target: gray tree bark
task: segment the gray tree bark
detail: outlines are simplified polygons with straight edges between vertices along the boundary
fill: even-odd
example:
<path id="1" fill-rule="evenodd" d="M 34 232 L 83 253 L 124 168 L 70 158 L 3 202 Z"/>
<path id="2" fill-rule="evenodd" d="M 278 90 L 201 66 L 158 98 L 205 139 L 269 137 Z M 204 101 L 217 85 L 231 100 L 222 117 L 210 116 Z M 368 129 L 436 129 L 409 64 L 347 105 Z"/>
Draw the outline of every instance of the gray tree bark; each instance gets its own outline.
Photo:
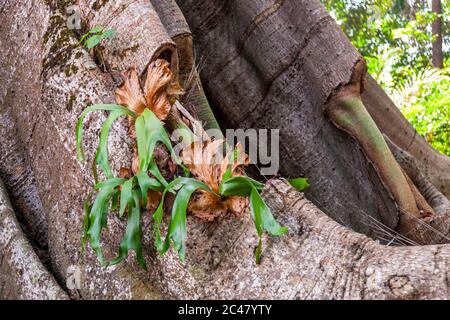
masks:
<path id="1" fill-rule="evenodd" d="M 293 177 L 303 175 L 311 178 L 312 184 L 306 195 L 317 205 L 335 219 L 357 231 L 376 237 L 375 229 L 367 225 L 367 217 L 375 218 L 393 230 L 399 226 L 399 219 L 407 210 L 398 203 L 379 175 L 379 171 L 366 157 L 357 140 L 350 139 L 331 123 L 324 111 L 331 97 L 351 82 L 362 58 L 324 8 L 319 1 L 262 1 L 240 2 L 211 0 L 202 2 L 177 0 L 195 36 L 199 54 L 205 62 L 201 75 L 205 81 L 207 92 L 215 109 L 227 125 L 236 128 L 279 128 L 281 132 L 281 175 Z M 450 185 L 450 160 L 431 148 L 416 132 L 371 77 L 367 75 L 362 87 L 362 100 L 378 126 L 392 141 L 421 160 L 432 183 L 447 196 Z"/>
<path id="2" fill-rule="evenodd" d="M 307 196 L 335 219 L 359 232 L 374 234 L 366 224 L 366 216 L 373 217 L 394 229 L 399 221 L 396 206 L 386 191 L 373 168 L 366 160 L 357 143 L 336 128 L 323 114 L 329 95 L 339 86 L 350 81 L 355 64 L 362 58 L 339 29 L 334 21 L 318 1 L 253 1 L 245 2 L 223 1 L 178 1 L 194 35 L 199 55 L 205 62 L 201 74 L 206 84 L 207 93 L 220 118 L 231 128 L 279 128 L 281 137 L 280 154 L 281 175 L 288 177 L 307 176 L 311 181 L 311 186 L 307 192 Z"/>
<path id="3" fill-rule="evenodd" d="M 12 208 L 4 186 L 0 179 L 0 230 L 2 231 L 0 235 L 0 297 L 6 299 L 14 298 L 25 299 L 68 299 L 67 294 L 60 287 L 57 283 L 54 278 L 44 266 L 22 231 L 19 223 Z"/>
<path id="4" fill-rule="evenodd" d="M 40 205 L 30 200 L 25 208 L 37 208 L 26 221 L 37 230 L 46 229 L 48 251 L 54 276 L 70 297 L 89 299 L 222 298 L 377 299 L 449 298 L 449 264 L 450 250 L 448 245 L 401 247 L 384 246 L 335 222 L 283 180 L 273 180 L 266 185 L 264 197 L 279 221 L 290 228 L 288 236 L 274 239 L 265 237 L 262 264 L 254 264 L 254 250 L 257 239 L 250 217 L 241 220 L 222 219 L 212 223 L 203 222 L 193 217 L 188 217 L 188 247 L 186 264 L 182 264 L 172 252 L 160 258 L 153 248 L 149 230 L 150 214 L 143 217 L 145 257 L 150 271 L 140 270 L 132 257 L 119 266 L 102 269 L 90 248 L 83 254 L 80 247 L 83 202 L 92 186 L 90 164 L 81 164 L 75 159 L 75 123 L 82 110 L 89 104 L 114 102 L 115 73 L 125 66 L 111 49 L 105 48 L 105 57 L 112 71 L 104 74 L 99 68 L 90 69 L 85 62 L 86 53 L 78 44 L 75 34 L 67 29 L 65 8 L 72 2 L 41 1 L 24 3 L 6 2 L 0 6 L 2 52 L 0 78 L 2 85 L 0 97 L 1 115 L 13 122 L 16 133 L 0 140 L 0 155 L 10 151 L 13 138 L 16 157 L 23 157 L 25 170 L 14 170 L 14 160 L 2 162 L 2 177 L 14 191 L 14 181 L 25 180 L 38 195 Z M 240 81 L 248 93 L 240 94 L 241 87 L 236 87 L 229 99 L 236 102 L 239 93 L 243 106 L 252 101 L 245 94 L 257 99 L 265 83 L 271 100 L 273 90 L 279 93 L 278 101 L 267 105 L 267 110 L 274 118 L 274 123 L 248 112 L 246 122 L 257 121 L 258 125 L 272 127 L 289 123 L 303 123 L 304 135 L 286 134 L 283 138 L 292 148 L 291 154 L 310 172 L 315 172 L 310 167 L 323 167 L 309 195 L 320 196 L 319 189 L 324 187 L 323 207 L 336 203 L 332 216 L 348 225 L 373 235 L 376 228 L 363 225 L 355 209 L 338 202 L 346 196 L 353 205 L 361 204 L 370 221 L 381 221 L 395 228 L 396 206 L 380 183 L 378 176 L 353 140 L 323 119 L 323 106 L 334 87 L 349 80 L 352 65 L 360 56 L 342 44 L 336 54 L 319 63 L 301 55 L 304 59 L 293 65 L 302 77 L 311 76 L 312 82 L 301 88 L 290 74 L 288 82 L 282 82 L 280 73 L 289 61 L 293 45 L 279 61 L 266 56 L 252 62 L 254 69 L 243 60 L 237 62 L 255 83 Z M 164 19 L 167 8 L 176 8 L 174 1 L 167 7 L 154 0 L 151 5 L 145 1 L 121 1 L 125 5 L 114 12 L 114 25 L 118 30 L 117 47 L 127 39 L 138 39 L 137 48 L 122 53 L 128 63 L 139 63 L 138 70 L 143 70 L 165 43 L 170 43 L 172 64 L 178 44 L 175 29 Z M 313 37 L 304 39 L 299 47 L 307 53 L 328 45 L 325 35 L 346 41 L 320 6 L 302 2 L 307 18 L 320 16 L 320 24 L 310 24 Z M 125 119 L 113 127 L 110 145 L 114 170 L 130 164 L 132 157 Z M 109 231 L 105 234 L 104 249 L 109 258 L 115 253 L 124 229 L 124 222 L 111 214 L 108 221 Z M 94 114 L 86 120 L 86 155 L 92 159 L 103 114 Z M 20 269 L 26 267 L 25 259 L 6 272 L 1 268 L 1 278 L 22 286 L 19 290 L 0 293 L 11 298 L 34 298 L 19 294 L 28 287 L 20 285 Z M 282 1 L 267 11 L 256 5 L 255 12 L 259 19 L 246 29 L 244 40 L 249 39 L 265 18 L 287 11 Z M 268 108 L 275 104 L 279 110 L 287 110 L 289 104 L 307 106 L 304 112 L 293 110 L 291 117 L 279 118 Z M 49 298 L 64 298 L 60 288 L 43 270 L 42 274 L 53 291 L 40 287 Z M 73 289 L 66 287 L 69 268 L 79 268 L 81 287 Z M 146 16 L 156 20 L 154 28 L 134 29 L 129 27 L 131 11 L 134 21 L 145 21 Z M 90 11 L 102 10 L 89 1 L 81 2 L 86 24 L 92 23 Z M 342 66 L 341 72 L 329 74 L 328 65 L 337 58 Z M 213 82 L 218 85 L 234 75 L 216 80 L 208 77 L 209 92 L 215 97 Z M 205 70 L 209 70 L 210 54 L 204 40 L 199 39 L 206 59 Z M 2 223 L 1 236 L 17 230 L 17 226 Z M 307 139 L 324 154 L 317 153 L 314 161 L 309 158 L 313 148 L 306 145 Z M 19 254 L 37 260 L 28 244 Z M 222 20 L 212 15 L 204 26 L 211 28 Z M 1 249 L 3 264 L 11 265 L 7 249 Z M 217 14 L 229 13 L 231 2 L 226 2 Z M 271 47 L 268 39 L 258 50 L 263 53 Z M 223 32 L 220 38 L 227 43 L 233 33 Z M 284 156 L 286 171 L 295 164 Z M 236 18 L 237 28 L 246 22 L 245 17 Z M 363 192 L 344 179 L 346 173 L 351 181 L 368 193 Z M 12 198 L 33 199 L 24 192 Z M 161 37 L 160 45 L 150 36 L 156 33 Z M 289 26 L 270 20 L 287 31 Z M 191 42 L 191 35 L 185 33 L 185 42 Z M 292 97 L 282 90 L 288 85 Z M 227 112 L 236 117 L 236 112 L 231 107 Z M 267 68 L 272 79 L 262 73 Z M 263 84 L 256 75 L 259 71 Z M 231 105 L 223 101 L 225 108 Z"/>

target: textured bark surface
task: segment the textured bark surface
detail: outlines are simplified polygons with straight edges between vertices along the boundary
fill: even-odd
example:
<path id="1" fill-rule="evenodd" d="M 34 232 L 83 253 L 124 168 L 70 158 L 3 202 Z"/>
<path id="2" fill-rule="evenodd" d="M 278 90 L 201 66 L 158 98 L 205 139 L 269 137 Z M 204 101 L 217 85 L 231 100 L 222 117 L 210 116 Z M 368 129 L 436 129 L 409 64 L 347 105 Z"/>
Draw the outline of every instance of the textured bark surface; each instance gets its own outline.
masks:
<path id="1" fill-rule="evenodd" d="M 410 154 L 396 146 L 389 138 L 385 137 L 385 138 L 397 161 L 402 167 L 405 172 L 412 180 L 426 200 L 433 208 L 438 215 L 450 215 L 450 202 L 429 180 L 424 174 L 424 170 L 419 161 Z"/>
<path id="2" fill-rule="evenodd" d="M 426 209 L 419 206 L 419 202 L 415 198 L 413 190 L 415 187 L 411 185 L 389 148 L 383 135 L 365 107 L 362 101 L 360 94 L 363 88 L 362 81 L 366 72 L 366 66 L 364 61 L 356 67 L 355 66 L 353 77 L 350 83 L 342 87 L 334 94 L 330 98 L 327 104 L 326 113 L 332 122 L 339 128 L 343 130 L 356 139 L 363 150 L 368 159 L 374 166 L 387 189 L 392 193 L 396 203 L 402 210 L 398 230 L 403 234 L 414 235 L 415 220 L 421 215 L 419 209 Z"/>
<path id="3" fill-rule="evenodd" d="M 30 239 L 41 258 L 45 258 L 45 251 L 47 248 L 47 222 L 43 210 L 33 172 L 31 168 L 21 141 L 18 134 L 14 119 L 11 116 L 6 108 L 2 107 L 0 110 L 0 135 L 1 139 L 0 150 L 0 178 L 7 182 L 6 187 L 9 193 L 17 216 L 25 233 Z M 6 96 L 4 90 L 1 94 L 2 97 Z M 10 95 L 16 95 L 12 92 L 9 92 Z"/>
<path id="4" fill-rule="evenodd" d="M 450 200 L 450 158 L 433 149 L 429 143 L 421 136 L 417 132 L 404 117 L 399 110 L 388 96 L 370 75 L 366 75 L 365 90 L 362 95 L 364 103 L 380 130 L 394 142 L 399 147 L 413 156 L 421 165 L 423 172 L 433 185 L 437 188 Z"/>
<path id="5" fill-rule="evenodd" d="M 174 0 L 152 0 L 153 5 L 168 33 L 176 44 L 177 48 L 179 64 L 178 76 L 181 86 L 185 89 L 186 93 L 182 100 L 184 106 L 201 121 L 205 129 L 213 128 L 217 129 L 219 126 L 206 97 L 201 83 L 196 64 L 194 53 L 192 33 L 180 9 Z"/>
<path id="6" fill-rule="evenodd" d="M 129 298 L 298 298 L 302 299 L 351 298 L 361 299 L 378 298 L 449 298 L 449 246 L 407 247 L 385 247 L 336 223 L 282 180 L 274 180 L 267 184 L 264 197 L 281 223 L 289 227 L 289 235 L 278 238 L 265 238 L 262 265 L 254 264 L 254 250 L 258 238 L 248 215 L 243 221 L 224 219 L 212 223 L 202 222 L 192 217 L 188 218 L 187 262 L 183 265 L 172 252 L 161 259 L 155 252 L 150 237 L 150 215 L 143 216 L 145 257 L 150 271 L 139 270 L 132 256 L 123 264 L 103 270 L 89 247 L 85 255 L 81 251 L 80 244 L 83 202 L 92 186 L 90 164 L 80 164 L 76 159 L 74 131 L 76 119 L 88 104 L 113 102 L 114 80 L 110 74 L 86 67 L 83 61 L 84 52 L 73 35 L 65 28 L 64 9 L 52 1 L 36 1 L 26 3 L 6 2 L 0 12 L 2 57 L 0 61 L 1 105 L 15 124 L 18 146 L 32 171 L 47 223 L 48 247 L 55 274 L 60 283 L 65 285 L 70 267 L 79 268 L 81 285 L 78 290 L 69 290 L 70 296 L 88 299 Z M 348 74 L 343 66 L 342 74 L 331 73 L 324 83 L 320 74 L 331 72 L 328 67 L 337 56 L 328 57 L 316 72 L 313 63 L 301 55 L 301 66 L 317 77 L 314 85 L 323 88 L 313 100 L 313 84 L 305 89 L 304 104 L 311 107 L 305 114 L 296 109 L 291 121 L 310 117 L 309 121 L 323 127 L 316 132 L 326 144 L 307 131 L 297 139 L 314 142 L 334 151 L 306 164 L 332 171 L 327 165 L 343 166 L 350 177 L 359 168 L 352 180 L 361 186 L 335 185 L 335 192 L 347 193 L 347 199 L 356 199 L 353 193 L 370 198 L 355 188 L 369 188 L 368 193 L 377 192 L 379 204 L 375 211 L 383 207 L 385 191 L 362 183 L 370 178 L 378 181 L 376 174 L 366 162 L 355 142 L 330 125 L 323 117 L 321 108 L 326 96 L 338 80 L 345 82 Z M 109 145 L 115 171 L 131 162 L 131 154 L 125 119 L 113 127 Z M 104 250 L 110 259 L 115 252 L 124 230 L 124 222 L 111 214 L 108 232 L 104 234 Z M 85 145 L 88 159 L 92 159 L 97 142 L 100 125 L 106 115 L 98 113 L 86 119 Z M 325 16 L 321 23 L 311 28 L 330 28 L 332 37 L 343 37 Z M 344 66 L 351 67 L 355 53 L 339 51 Z M 12 172 L 6 179 L 14 182 L 16 172 L 10 167 L 14 162 L 5 162 L 5 172 Z M 321 185 L 334 184 L 335 175 L 322 177 Z M 325 158 L 354 153 L 355 157 L 333 160 Z M 7 234 L 16 227 L 2 225 L 1 235 Z M 358 219 L 346 213 L 350 209 L 341 206 L 343 218 Z M 313 36 L 302 48 L 308 52 L 309 45 L 316 43 Z M 1 139 L 1 152 L 8 150 L 8 144 Z M 319 7 L 308 14 L 324 14 Z M 279 96 L 297 106 L 286 94 Z M 354 168 L 346 166 L 347 160 L 354 164 Z M 273 90 L 280 90 L 286 87 L 276 85 Z M 304 146 L 298 145 L 295 150 L 299 151 Z M 272 68 L 276 60 L 266 66 Z M 292 93 L 297 87 L 292 83 Z M 321 39 L 322 46 L 327 39 Z"/>
<path id="7" fill-rule="evenodd" d="M 60 287 L 52 276 L 42 264 L 32 247 L 23 233 L 19 224 L 16 218 L 2 181 L 0 179 L 0 282 L 0 299 L 68 299 L 67 295 Z"/>
<path id="8" fill-rule="evenodd" d="M 424 174 L 424 170 L 419 162 L 407 152 L 401 149 L 393 143 L 389 138 L 385 138 L 397 161 L 401 166 L 406 174 L 412 181 L 424 199 L 432 208 L 435 214 L 427 218 L 421 223 L 416 224 L 415 237 L 416 241 L 420 243 L 448 243 L 450 240 L 450 202 L 429 180 Z"/>
<path id="9" fill-rule="evenodd" d="M 281 175 L 293 177 L 304 176 L 310 178 L 311 186 L 306 195 L 330 216 L 355 230 L 375 236 L 367 224 L 366 216 L 370 216 L 381 221 L 391 228 L 396 228 L 398 221 L 398 213 L 394 202 L 382 184 L 372 165 L 367 161 L 356 141 L 335 127 L 324 115 L 325 105 L 330 94 L 343 85 L 349 83 L 354 67 L 361 57 L 350 43 L 319 1 L 213 1 L 199 1 L 179 0 L 179 4 L 192 30 L 200 58 L 205 61 L 201 74 L 208 94 L 215 109 L 229 127 L 248 128 L 279 128 L 281 139 L 280 153 Z"/>
<path id="10" fill-rule="evenodd" d="M 48 248 L 56 276 L 64 285 L 71 267 L 78 267 L 82 275 L 83 289 L 70 292 L 73 297 L 81 296 L 85 298 L 125 298 L 138 297 L 145 298 L 160 297 L 159 293 L 152 288 L 151 281 L 143 282 L 146 274 L 136 268 L 133 272 L 126 266 L 105 270 L 100 267 L 95 255 L 82 255 L 80 244 L 82 211 L 82 204 L 92 184 L 90 164 L 80 164 L 75 158 L 75 123 L 81 111 L 89 104 L 101 102 L 113 102 L 114 82 L 111 76 L 85 66 L 83 59 L 83 52 L 74 36 L 66 27 L 64 6 L 58 7 L 56 2 L 37 2 L 24 3 L 6 2 L 1 13 L 2 22 L 2 46 L 3 50 L 1 80 L 5 84 L 0 99 L 2 107 L 9 111 L 15 122 L 18 138 L 22 143 L 35 177 L 48 226 Z M 116 134 L 111 140 L 111 148 L 120 160 L 114 163 L 116 169 L 132 160 L 127 141 L 126 121 L 115 127 Z M 91 129 L 86 132 L 87 154 L 91 160 L 97 143 L 100 124 L 106 117 L 100 113 L 87 120 Z M 117 221 L 111 223 L 111 232 L 119 239 L 123 226 Z M 2 151 L 7 148 L 2 139 Z M 19 25 L 22 32 L 17 32 Z"/>
<path id="11" fill-rule="evenodd" d="M 117 31 L 117 35 L 110 40 L 102 43 L 104 57 L 111 71 L 122 71 L 127 69 L 132 65 L 136 65 L 139 74 L 143 73 L 151 60 L 156 59 L 161 56 L 165 56 L 172 64 L 173 69 L 177 71 L 178 63 L 175 45 L 165 28 L 150 1 L 146 0 L 102 1 L 91 0 L 79 1 L 87 27 L 86 31 L 96 26 L 101 26 L 106 29 L 113 28 Z"/>

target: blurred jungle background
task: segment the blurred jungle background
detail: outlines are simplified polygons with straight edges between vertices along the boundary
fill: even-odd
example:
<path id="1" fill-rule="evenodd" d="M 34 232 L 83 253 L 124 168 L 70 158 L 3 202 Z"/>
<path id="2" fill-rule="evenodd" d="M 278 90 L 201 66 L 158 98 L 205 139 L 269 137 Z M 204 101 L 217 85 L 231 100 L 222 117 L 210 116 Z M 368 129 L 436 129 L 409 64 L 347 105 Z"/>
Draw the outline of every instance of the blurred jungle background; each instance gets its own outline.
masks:
<path id="1" fill-rule="evenodd" d="M 377 80 L 416 129 L 434 148 L 450 156 L 450 0 L 321 0 L 352 42 L 366 59 L 370 73 Z"/>

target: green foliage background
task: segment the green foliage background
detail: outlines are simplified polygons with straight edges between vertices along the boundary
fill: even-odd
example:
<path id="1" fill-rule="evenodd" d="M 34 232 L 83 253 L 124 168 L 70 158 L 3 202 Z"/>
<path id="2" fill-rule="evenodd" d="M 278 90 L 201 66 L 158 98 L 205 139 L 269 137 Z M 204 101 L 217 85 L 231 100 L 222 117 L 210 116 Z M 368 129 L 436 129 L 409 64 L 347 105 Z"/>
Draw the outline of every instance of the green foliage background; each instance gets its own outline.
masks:
<path id="1" fill-rule="evenodd" d="M 432 35 L 431 28 L 432 22 L 437 16 L 431 12 L 431 0 L 321 0 L 352 42 L 366 59 L 369 71 L 391 97 L 399 108 L 420 134 L 424 136 L 436 149 L 450 156 L 450 0 L 442 0 L 443 10 L 444 69 L 433 68 L 431 64 L 432 48 Z"/>

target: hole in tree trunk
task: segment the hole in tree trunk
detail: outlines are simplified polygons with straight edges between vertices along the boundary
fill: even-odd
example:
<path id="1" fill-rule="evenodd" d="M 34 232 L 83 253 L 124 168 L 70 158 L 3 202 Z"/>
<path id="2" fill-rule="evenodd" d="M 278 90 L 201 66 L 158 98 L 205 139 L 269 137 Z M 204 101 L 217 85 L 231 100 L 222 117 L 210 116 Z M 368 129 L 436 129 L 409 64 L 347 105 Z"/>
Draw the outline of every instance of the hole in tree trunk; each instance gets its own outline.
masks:
<path id="1" fill-rule="evenodd" d="M 173 51 L 168 49 L 165 50 L 159 54 L 158 59 L 163 59 L 167 61 L 171 64 L 171 68 L 172 66 L 172 59 Z"/>

